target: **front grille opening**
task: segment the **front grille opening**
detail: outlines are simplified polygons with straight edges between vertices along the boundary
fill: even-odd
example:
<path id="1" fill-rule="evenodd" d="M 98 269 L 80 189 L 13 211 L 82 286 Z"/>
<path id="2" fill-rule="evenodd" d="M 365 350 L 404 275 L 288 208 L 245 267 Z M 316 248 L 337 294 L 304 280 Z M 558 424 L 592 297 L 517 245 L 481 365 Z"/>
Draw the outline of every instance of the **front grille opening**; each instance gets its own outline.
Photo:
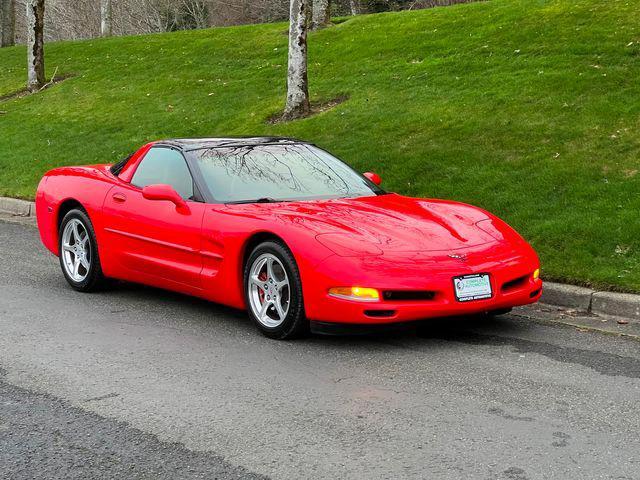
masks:
<path id="1" fill-rule="evenodd" d="M 364 313 L 366 316 L 378 318 L 392 317 L 396 314 L 396 310 L 365 310 Z"/>
<path id="2" fill-rule="evenodd" d="M 388 290 L 383 292 L 383 299 L 387 301 L 429 301 L 434 299 L 437 293 L 433 291 L 405 290 Z"/>
<path id="3" fill-rule="evenodd" d="M 541 289 L 538 289 L 536 290 L 532 292 L 531 291 L 530 298 L 534 298 L 535 297 L 540 293 Z"/>
<path id="4" fill-rule="evenodd" d="M 503 284 L 502 289 L 503 293 L 508 291 L 517 289 L 522 287 L 526 285 L 529 275 L 524 275 L 526 276 L 519 277 Z"/>

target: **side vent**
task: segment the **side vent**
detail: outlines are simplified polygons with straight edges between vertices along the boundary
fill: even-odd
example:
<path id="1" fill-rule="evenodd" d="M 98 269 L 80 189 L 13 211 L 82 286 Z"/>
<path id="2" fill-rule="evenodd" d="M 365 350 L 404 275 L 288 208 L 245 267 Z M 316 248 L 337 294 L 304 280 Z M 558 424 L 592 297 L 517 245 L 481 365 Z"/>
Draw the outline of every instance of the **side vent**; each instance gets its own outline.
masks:
<path id="1" fill-rule="evenodd" d="M 385 318 L 392 317 L 396 314 L 396 310 L 365 310 L 364 313 L 367 316 L 377 318 Z"/>
<path id="2" fill-rule="evenodd" d="M 502 292 L 506 292 L 520 288 L 526 285 L 528 280 L 529 275 L 526 275 L 509 281 L 504 283 L 502 287 Z"/>

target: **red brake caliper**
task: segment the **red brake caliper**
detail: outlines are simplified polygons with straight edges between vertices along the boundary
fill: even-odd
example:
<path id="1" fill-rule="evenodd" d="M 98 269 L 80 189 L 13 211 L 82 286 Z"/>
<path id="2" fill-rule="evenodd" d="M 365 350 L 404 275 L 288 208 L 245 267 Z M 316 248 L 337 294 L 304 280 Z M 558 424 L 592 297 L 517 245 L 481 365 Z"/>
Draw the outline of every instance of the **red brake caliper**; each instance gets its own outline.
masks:
<path id="1" fill-rule="evenodd" d="M 267 273 L 265 272 L 261 272 L 258 277 L 259 280 L 266 283 L 267 279 Z M 261 303 L 264 303 L 265 299 L 265 293 L 263 289 L 259 289 L 259 296 Z"/>

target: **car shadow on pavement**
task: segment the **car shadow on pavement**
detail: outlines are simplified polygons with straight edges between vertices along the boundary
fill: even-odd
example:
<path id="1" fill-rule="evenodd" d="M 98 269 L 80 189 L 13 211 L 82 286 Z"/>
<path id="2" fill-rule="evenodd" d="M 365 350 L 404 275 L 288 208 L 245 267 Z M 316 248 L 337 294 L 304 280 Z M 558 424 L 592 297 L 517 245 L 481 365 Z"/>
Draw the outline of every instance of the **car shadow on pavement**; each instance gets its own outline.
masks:
<path id="1" fill-rule="evenodd" d="M 353 347 L 357 345 L 371 347 L 380 343 L 399 346 L 409 343 L 414 346 L 420 345 L 435 348 L 445 342 L 455 342 L 492 345 L 496 342 L 495 337 L 512 338 L 522 336 L 541 326 L 517 316 L 509 315 L 496 316 L 486 315 L 452 317 L 437 318 L 403 324 L 369 327 L 352 327 L 340 328 L 337 334 L 312 334 L 301 341 L 307 344 L 318 344 Z M 236 329 L 244 334 L 251 333 L 260 336 L 245 311 L 236 309 L 195 297 L 161 289 L 132 283 L 116 281 L 112 283 L 98 295 L 104 307 L 111 309 L 111 313 L 126 315 L 138 312 L 157 313 L 172 319 L 178 318 L 184 323 L 189 323 L 211 332 L 216 328 L 223 328 L 231 334 Z M 92 295 L 92 301 L 97 297 Z"/>
<path id="2" fill-rule="evenodd" d="M 246 312 L 192 296 L 158 288 L 121 281 L 113 281 L 98 294 L 112 305 L 116 304 L 124 311 L 140 308 L 157 310 L 171 314 L 179 315 L 184 320 L 188 319 L 212 321 L 241 325 L 246 328 L 252 327 Z"/>
<path id="3" fill-rule="evenodd" d="M 473 316 L 436 318 L 422 321 L 378 326 L 350 326 L 338 329 L 338 333 L 312 333 L 305 341 L 348 345 L 410 340 L 451 340 L 468 336 L 470 332 L 499 331 L 504 334 L 514 335 L 530 329 L 526 322 L 518 321 L 517 317 L 505 316 L 477 315 Z M 119 281 L 114 281 L 99 294 L 112 305 L 116 302 L 123 313 L 130 309 L 142 308 L 178 314 L 182 319 L 201 322 L 208 328 L 213 328 L 217 325 L 234 326 L 244 331 L 255 330 L 246 311 L 233 308 L 195 297 L 148 286 Z"/>
<path id="4" fill-rule="evenodd" d="M 565 337 L 575 334 L 570 330 L 557 326 L 544 325 L 516 315 L 491 316 L 485 315 L 439 318 L 399 325 L 393 325 L 381 330 L 365 331 L 356 328 L 351 332 L 345 330 L 338 335 L 311 335 L 305 338 L 288 342 L 278 342 L 261 336 L 252 324 L 246 312 L 182 294 L 130 283 L 118 282 L 100 294 L 102 307 L 108 309 L 115 315 L 122 315 L 124 321 L 131 321 L 133 315 L 157 316 L 156 322 L 174 322 L 173 328 L 195 328 L 199 331 L 218 337 L 223 335 L 229 338 L 251 335 L 264 347 L 277 350 L 295 348 L 307 354 L 316 354 L 318 349 L 324 351 L 328 349 L 338 352 L 388 353 L 395 349 L 410 350 L 424 354 L 451 349 L 460 344 L 472 347 L 507 348 L 517 353 L 536 353 L 560 362 L 587 366 L 605 375 L 640 378 L 640 359 L 598 349 L 584 348 L 577 338 L 569 345 L 565 344 Z M 91 302 L 96 303 L 96 296 L 91 295 Z M 551 330 L 540 336 L 541 330 Z"/>
<path id="5" fill-rule="evenodd" d="M 391 346 L 402 348 L 420 348 L 426 351 L 430 349 L 449 348 L 447 344 L 451 341 L 458 341 L 466 343 L 466 339 L 472 335 L 489 336 L 499 332 L 508 336 L 520 334 L 531 329 L 514 317 L 505 318 L 485 315 L 437 318 L 414 322 L 393 325 L 375 326 L 374 328 L 358 327 L 340 329 L 340 334 L 313 334 L 306 340 L 310 343 L 350 347 L 358 345 L 369 346 L 384 344 L 387 348 Z"/>

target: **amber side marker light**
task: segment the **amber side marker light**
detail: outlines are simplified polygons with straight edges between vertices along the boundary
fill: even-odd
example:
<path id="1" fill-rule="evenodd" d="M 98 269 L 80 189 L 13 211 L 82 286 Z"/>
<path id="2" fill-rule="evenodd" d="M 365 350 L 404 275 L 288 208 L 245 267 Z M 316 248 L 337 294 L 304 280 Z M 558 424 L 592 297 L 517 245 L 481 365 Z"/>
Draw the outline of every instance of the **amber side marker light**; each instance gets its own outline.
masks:
<path id="1" fill-rule="evenodd" d="M 532 274 L 533 280 L 537 280 L 539 278 L 540 274 L 540 269 L 536 269 Z"/>
<path id="2" fill-rule="evenodd" d="M 338 298 L 360 301 L 378 301 L 380 297 L 378 290 L 372 288 L 360 287 L 336 287 L 329 289 L 329 295 Z"/>

